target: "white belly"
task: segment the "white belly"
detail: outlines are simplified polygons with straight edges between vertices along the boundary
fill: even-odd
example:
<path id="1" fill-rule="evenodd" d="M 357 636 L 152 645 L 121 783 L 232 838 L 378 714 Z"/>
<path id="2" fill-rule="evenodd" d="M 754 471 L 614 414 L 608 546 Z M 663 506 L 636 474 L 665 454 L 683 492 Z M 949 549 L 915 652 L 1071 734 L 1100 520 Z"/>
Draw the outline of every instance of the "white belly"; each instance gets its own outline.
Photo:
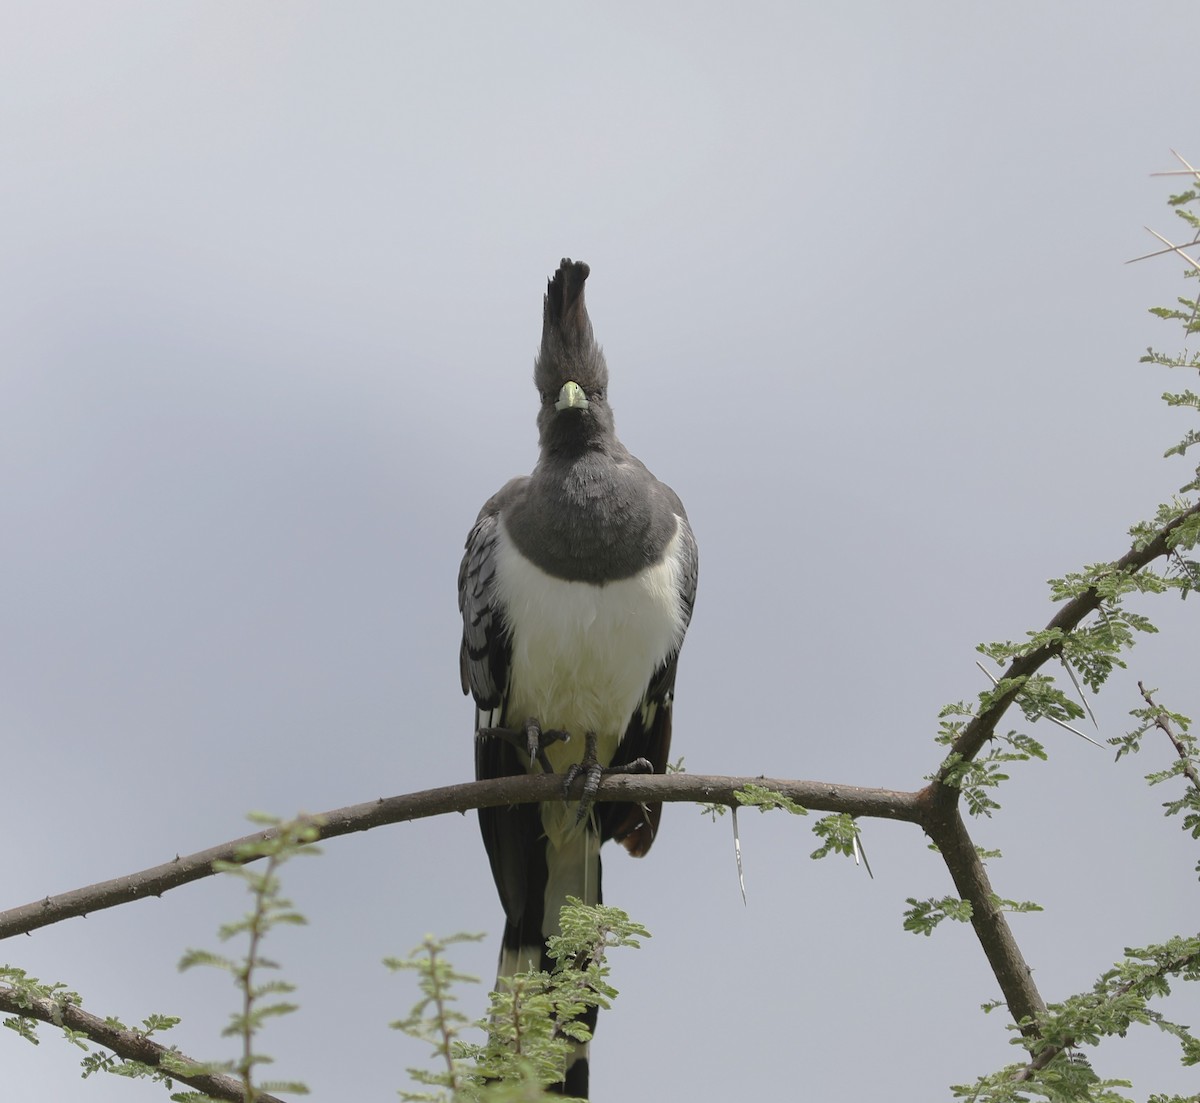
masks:
<path id="1" fill-rule="evenodd" d="M 532 716 L 546 729 L 563 729 L 571 734 L 570 742 L 549 747 L 550 761 L 556 772 L 582 757 L 585 734 L 595 732 L 599 761 L 608 765 L 656 669 L 682 642 L 685 624 L 680 601 L 679 531 L 659 563 L 635 577 L 601 585 L 554 578 L 521 556 L 507 536 L 502 521 L 497 541 L 494 586 L 511 633 L 512 647 L 507 715 L 509 726 L 516 727 Z"/>

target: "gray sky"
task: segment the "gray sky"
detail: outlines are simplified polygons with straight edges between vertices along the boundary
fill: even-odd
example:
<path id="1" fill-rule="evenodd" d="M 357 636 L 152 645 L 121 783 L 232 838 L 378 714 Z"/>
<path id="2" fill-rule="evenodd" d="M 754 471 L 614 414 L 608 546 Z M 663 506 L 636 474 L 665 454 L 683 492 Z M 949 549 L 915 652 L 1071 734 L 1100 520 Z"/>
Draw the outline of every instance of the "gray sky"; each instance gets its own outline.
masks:
<path id="1" fill-rule="evenodd" d="M 981 690 L 975 643 L 1020 636 L 1052 615 L 1043 580 L 1123 552 L 1127 530 L 1186 479 L 1186 464 L 1159 458 L 1188 425 L 1157 398 L 1181 380 L 1136 362 L 1148 344 L 1179 345 L 1144 309 L 1183 293 L 1178 261 L 1122 262 L 1153 247 L 1143 223 L 1169 232 L 1170 147 L 1196 159 L 1195 3 L 867 3 L 853 4 L 521 5 L 53 3 L 9 5 L 1 18 L 0 511 L 0 698 L 6 742 L 5 907 L 144 867 L 243 833 L 245 811 L 315 811 L 469 778 L 472 710 L 458 689 L 455 577 L 463 539 L 483 499 L 536 458 L 532 369 L 545 280 L 564 254 L 590 262 L 589 300 L 622 439 L 685 500 L 702 549 L 699 602 L 679 671 L 675 747 L 690 770 L 916 788 L 934 767 L 937 709 Z M 997 988 L 967 927 L 918 938 L 900 930 L 905 897 L 950 893 L 950 879 L 913 827 L 869 823 L 864 834 L 876 879 L 842 861 L 811 862 L 808 824 L 780 816 L 742 818 L 749 905 L 738 894 L 729 827 L 675 805 L 645 862 L 607 854 L 605 896 L 653 930 L 644 950 L 614 959 L 619 1007 L 602 1019 L 591 1061 L 596 1097 L 719 1099 L 792 1087 L 810 1099 L 926 1101 L 1015 1057 L 1002 1016 L 976 1010 Z M 292 866 L 287 889 L 311 924 L 273 943 L 304 1009 L 263 1036 L 279 1077 L 305 1079 L 321 1100 L 389 1100 L 423 1052 L 386 1028 L 414 1002 L 414 988 L 379 965 L 434 932 L 489 931 L 459 962 L 490 978 L 501 918 L 473 815 L 387 829 L 328 844 L 325 858 Z M 1048 1001 L 1085 988 L 1122 952 L 1195 924 L 1195 850 L 1139 777 L 1170 762 L 1164 745 L 1131 764 L 1039 726 L 1051 763 L 1014 769 L 1000 816 L 976 826 L 976 843 L 1005 850 L 991 871 L 998 892 L 1047 907 L 1013 924 Z M 174 971 L 178 958 L 244 909 L 240 887 L 209 881 L 9 942 L 0 958 L 80 990 L 89 1009 L 134 1021 L 155 1010 L 184 1016 L 170 1040 L 197 1058 L 230 1055 L 218 1032 L 235 1001 L 225 977 Z M 1102 738 L 1122 733 L 1143 677 L 1172 709 L 1197 713 L 1193 603 L 1150 606 L 1162 626 L 1097 703 Z M 161 1088 L 110 1079 L 81 1085 L 73 1052 L 47 1030 L 40 1048 L 0 1037 L 6 1095 L 104 1103 L 164 1098 Z M 1095 1057 L 1102 1075 L 1132 1077 L 1136 1093 L 1197 1090 L 1166 1039 L 1139 1029 Z M 1200 998 L 1189 992 L 1171 1010 L 1200 1026 Z"/>

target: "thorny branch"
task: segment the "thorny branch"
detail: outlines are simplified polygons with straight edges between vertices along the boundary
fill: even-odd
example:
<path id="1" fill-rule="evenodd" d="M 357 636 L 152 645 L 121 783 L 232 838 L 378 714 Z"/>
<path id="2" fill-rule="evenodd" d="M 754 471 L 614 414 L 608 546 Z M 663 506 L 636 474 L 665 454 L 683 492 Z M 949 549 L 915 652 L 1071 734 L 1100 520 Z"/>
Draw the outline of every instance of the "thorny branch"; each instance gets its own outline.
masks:
<path id="1" fill-rule="evenodd" d="M 932 782 L 917 795 L 925 809 L 921 824 L 940 850 L 961 897 L 971 902 L 973 926 L 1015 1022 L 1027 1021 L 1023 1031 L 1027 1037 L 1038 1037 L 1038 1023 L 1045 1013 L 1045 1004 L 1005 917 L 996 904 L 990 883 L 957 808 L 961 790 L 946 781 L 953 762 L 973 759 L 993 735 L 1001 718 L 1020 694 L 1020 685 L 1044 664 L 1060 655 L 1062 642 L 1045 645 L 1014 659 L 1001 677 L 1020 681 L 996 699 L 991 707 L 974 716 L 951 746 L 947 759 Z M 1137 543 L 1114 564 L 1117 570 L 1131 574 L 1173 551 L 1172 533 L 1200 511 L 1199 502 L 1162 527 L 1151 540 Z M 1046 626 L 1070 633 L 1091 613 L 1100 607 L 1102 599 L 1094 587 L 1063 604 Z"/>
<path id="2" fill-rule="evenodd" d="M 214 1098 L 239 1103 L 244 1103 L 246 1095 L 242 1079 L 224 1075 L 201 1072 L 190 1073 L 175 1071 L 182 1066 L 195 1063 L 172 1049 L 158 1044 L 137 1031 L 117 1028 L 113 1024 L 85 1011 L 76 1004 L 42 997 L 21 998 L 10 988 L 0 985 L 0 1012 L 31 1018 L 80 1033 L 122 1058 L 156 1068 L 163 1067 L 172 1080 L 178 1080 Z M 276 1096 L 263 1092 L 255 1094 L 255 1103 L 285 1103 Z"/>
<path id="3" fill-rule="evenodd" d="M 966 726 L 950 748 L 950 754 L 929 788 L 931 799 L 947 810 L 958 802 L 959 789 L 945 782 L 953 760 L 966 761 L 973 759 L 993 735 L 1000 720 L 1021 692 L 1021 684 L 1048 661 L 1058 656 L 1062 649 L 1061 641 L 1048 644 L 1015 658 L 1001 676 L 1001 680 L 1019 680 L 1017 684 L 996 698 L 992 706 L 976 715 Z M 1114 564 L 1117 571 L 1132 574 L 1172 551 L 1172 537 L 1175 531 L 1200 512 L 1200 501 L 1164 525 L 1151 540 L 1137 543 Z M 1091 613 L 1100 607 L 1102 600 L 1096 588 L 1092 587 L 1064 604 L 1045 627 L 1070 633 Z"/>
<path id="4" fill-rule="evenodd" d="M 653 803 L 682 801 L 737 806 L 736 792 L 749 784 L 767 787 L 812 810 L 905 821 L 919 825 L 938 847 L 961 897 L 971 903 L 973 925 L 1013 1017 L 1031 1040 L 1037 1038 L 1046 1007 L 999 905 L 975 847 L 958 812 L 959 789 L 946 781 L 949 767 L 945 764 L 930 784 L 916 792 L 838 785 L 811 781 L 688 775 L 613 775 L 603 780 L 595 800 Z M 277 830 L 272 828 L 151 868 L 0 912 L 0 939 L 169 890 L 214 874 L 214 863 L 246 861 L 238 849 L 270 839 Z M 396 823 L 477 808 L 562 799 L 562 779 L 555 775 L 527 775 L 450 786 L 348 806 L 322 815 L 318 838 L 326 839 Z M 122 1056 L 156 1065 L 168 1051 L 134 1032 L 120 1031 L 73 1005 L 62 1007 L 47 999 L 22 1006 L 11 991 L 0 987 L 0 1009 L 69 1026 Z M 1003 678 L 1021 680 L 970 721 L 951 747 L 951 758 L 972 760 L 992 736 L 999 721 L 1020 693 L 1020 683 L 1061 652 L 1060 642 L 1033 650 L 1013 660 Z M 1162 527 L 1151 540 L 1134 545 L 1114 566 L 1130 575 L 1172 550 L 1172 533 L 1200 511 L 1199 502 Z M 1102 604 L 1094 587 L 1064 604 L 1047 625 L 1069 633 Z M 230 1079 L 232 1094 L 220 1084 L 229 1077 L 179 1078 L 217 1098 L 241 1100 L 243 1086 Z M 1045 1066 L 1061 1049 L 1046 1046 L 1029 1069 Z M 1157 721 L 1180 750 L 1168 722 Z M 1193 770 L 1188 779 L 1200 787 Z"/>
<path id="5" fill-rule="evenodd" d="M 808 781 L 676 774 L 666 775 L 613 775 L 603 780 L 596 800 L 650 803 L 683 801 L 737 806 L 735 792 L 750 783 L 768 787 L 813 810 L 918 822 L 922 816 L 916 794 Z M 149 868 L 0 912 L 0 940 L 68 919 L 162 893 L 214 874 L 214 862 L 245 862 L 238 850 L 273 838 L 275 827 Z M 527 775 L 460 784 L 357 804 L 321 814 L 318 838 L 322 840 L 383 826 L 453 812 L 463 813 L 473 809 L 562 799 L 562 778 L 557 775 Z"/>
<path id="6" fill-rule="evenodd" d="M 927 833 L 938 848 L 953 879 L 960 897 L 970 901 L 972 907 L 971 922 L 999 985 L 1014 1021 L 1019 1023 L 1027 1019 L 1031 1025 L 1023 1032 L 1036 1037 L 1038 1021 L 1045 1015 L 1046 1007 L 991 885 L 982 861 L 957 809 L 944 816 L 936 807 L 930 807 L 931 814 L 923 824 Z"/>
<path id="7" fill-rule="evenodd" d="M 1157 706 L 1152 697 L 1151 692 L 1147 691 L 1143 683 L 1139 680 L 1138 688 L 1147 704 L 1152 708 L 1157 710 L 1154 723 L 1169 739 L 1177 754 L 1184 764 L 1183 772 L 1194 788 L 1200 791 L 1200 777 L 1192 764 L 1187 750 L 1172 727 L 1168 715 Z"/>
<path id="8" fill-rule="evenodd" d="M 1150 978 L 1162 978 L 1194 962 L 1195 955 L 1182 955 L 1171 961 L 1165 962 L 1148 974 L 1138 978 L 1129 980 L 1112 991 L 1107 998 L 1111 1001 L 1115 1002 L 1134 990 L 1139 984 L 1145 984 Z M 1061 1045 L 1047 1045 L 1037 1052 L 1028 1063 L 1015 1071 L 1012 1078 L 1015 1082 L 1021 1083 L 1029 1081 L 1035 1073 L 1047 1067 L 1064 1049 L 1071 1048 L 1075 1043 L 1074 1038 L 1066 1038 Z"/>

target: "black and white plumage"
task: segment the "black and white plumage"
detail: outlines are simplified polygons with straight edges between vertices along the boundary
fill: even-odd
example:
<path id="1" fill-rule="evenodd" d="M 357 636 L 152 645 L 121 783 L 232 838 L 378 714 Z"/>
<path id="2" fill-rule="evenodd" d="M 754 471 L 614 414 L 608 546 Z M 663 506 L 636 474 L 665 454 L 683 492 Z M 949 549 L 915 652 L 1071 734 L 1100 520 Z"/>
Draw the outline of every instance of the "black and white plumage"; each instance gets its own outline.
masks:
<path id="1" fill-rule="evenodd" d="M 542 402 L 538 418 L 540 457 L 531 475 L 512 479 L 484 505 L 468 538 L 459 576 L 459 602 L 463 620 L 462 687 L 476 703 L 476 775 L 479 779 L 515 775 L 540 768 L 516 744 L 478 731 L 490 728 L 522 729 L 531 718 L 545 731 L 564 730 L 569 738 L 546 747 L 549 764 L 558 773 L 581 761 L 587 736 L 594 735 L 599 764 L 618 767 L 643 757 L 660 773 L 667 767 L 677 658 L 692 612 L 697 576 L 697 549 L 682 503 L 617 440 L 607 396 L 608 371 L 583 302 L 588 265 L 564 259 L 546 289 L 541 346 L 533 375 Z M 546 966 L 544 939 L 557 931 L 559 909 L 569 894 L 594 904 L 601 901 L 600 843 L 615 837 L 635 857 L 648 852 L 658 828 L 662 805 L 603 803 L 578 822 L 576 803 L 557 802 L 480 810 L 482 834 L 506 917 L 499 975 Z M 587 1093 L 587 1052 L 582 1048 L 569 1069 L 563 1089 L 575 1096 Z"/>

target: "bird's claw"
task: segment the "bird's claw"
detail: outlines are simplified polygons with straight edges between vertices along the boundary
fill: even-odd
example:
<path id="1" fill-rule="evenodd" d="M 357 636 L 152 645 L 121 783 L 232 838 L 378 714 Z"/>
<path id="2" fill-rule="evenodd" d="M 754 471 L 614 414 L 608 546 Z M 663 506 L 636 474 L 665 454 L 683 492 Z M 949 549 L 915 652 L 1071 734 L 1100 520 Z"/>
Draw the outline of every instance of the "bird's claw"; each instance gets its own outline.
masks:
<path id="1" fill-rule="evenodd" d="M 580 824 L 592 809 L 601 779 L 606 775 L 652 773 L 654 767 L 646 758 L 637 758 L 628 763 L 612 766 L 604 766 L 599 762 L 597 752 L 597 738 L 594 732 L 589 732 L 585 737 L 585 750 L 581 762 L 569 765 L 564 773 L 563 790 L 564 800 L 569 800 L 572 786 L 581 775 L 584 779 L 575 822 Z"/>
<path id="2" fill-rule="evenodd" d="M 546 749 L 553 744 L 568 739 L 568 732 L 556 729 L 543 730 L 535 717 L 528 718 L 520 729 L 494 727 L 478 729 L 478 738 L 499 738 L 513 746 L 517 751 L 526 755 L 529 763 L 538 762 L 544 774 L 554 772 L 546 754 Z"/>

